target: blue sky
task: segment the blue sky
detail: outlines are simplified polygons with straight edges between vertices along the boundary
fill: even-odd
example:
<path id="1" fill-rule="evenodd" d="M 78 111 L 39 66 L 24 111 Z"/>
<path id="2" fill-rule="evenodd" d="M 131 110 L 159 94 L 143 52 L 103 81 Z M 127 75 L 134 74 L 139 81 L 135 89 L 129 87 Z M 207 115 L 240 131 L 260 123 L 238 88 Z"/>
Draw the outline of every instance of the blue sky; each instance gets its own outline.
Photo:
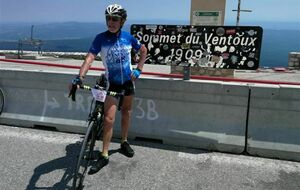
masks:
<path id="1" fill-rule="evenodd" d="M 91 22 L 103 22 L 104 18 L 103 14 L 106 6 L 113 3 L 117 3 L 123 5 L 128 11 L 130 21 L 131 20 L 143 20 L 147 21 L 155 19 L 174 20 L 180 20 L 189 23 L 190 7 L 190 0 L 117 0 L 113 1 L 109 0 L 0 0 L 0 22 L 63 22 L 68 21 Z M 244 22 L 270 21 L 277 22 L 300 22 L 300 0 L 242 0 L 241 9 L 249 9 L 253 11 L 252 13 L 241 13 L 241 25 Z M 225 23 L 234 23 L 236 16 L 236 12 L 232 12 L 232 9 L 236 9 L 238 0 L 227 0 L 226 5 L 226 10 Z"/>

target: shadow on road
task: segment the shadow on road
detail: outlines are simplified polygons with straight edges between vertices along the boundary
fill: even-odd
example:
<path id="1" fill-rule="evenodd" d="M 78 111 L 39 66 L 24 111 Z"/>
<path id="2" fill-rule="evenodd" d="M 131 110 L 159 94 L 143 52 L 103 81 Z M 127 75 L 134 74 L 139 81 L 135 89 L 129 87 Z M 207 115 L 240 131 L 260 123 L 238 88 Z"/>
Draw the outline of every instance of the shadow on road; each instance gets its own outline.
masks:
<path id="1" fill-rule="evenodd" d="M 58 158 L 45 163 L 38 166 L 34 169 L 34 173 L 30 180 L 26 190 L 36 190 L 40 189 L 47 190 L 59 190 L 63 189 L 65 190 L 72 189 L 72 187 L 68 185 L 73 178 L 76 164 L 78 156 L 80 152 L 81 147 L 81 143 L 73 143 L 75 144 L 70 144 L 66 146 L 65 151 L 66 149 L 66 155 L 63 157 Z M 62 177 L 61 176 L 61 180 L 52 186 L 46 187 L 38 187 L 37 184 L 39 180 L 43 175 L 46 175 L 56 170 L 63 170 L 65 171 Z M 111 155 L 117 153 L 121 153 L 120 149 L 111 149 L 113 150 L 109 150 L 109 155 Z M 99 155 L 101 153 L 98 151 L 94 151 L 95 156 Z M 94 162 L 96 161 L 92 162 L 91 161 L 91 166 Z"/>
<path id="2" fill-rule="evenodd" d="M 78 153 L 79 155 L 80 147 L 80 143 L 73 143 L 75 144 L 70 144 L 66 146 L 65 151 L 66 149 L 66 155 L 63 157 L 58 158 L 45 163 L 40 165 L 34 169 L 34 173 L 30 180 L 30 181 L 26 189 L 27 190 L 32 190 L 41 189 L 45 190 L 49 189 L 53 190 L 53 189 L 57 190 L 64 189 L 71 189 L 71 187 L 67 185 L 73 177 L 73 176 Z M 37 187 L 37 183 L 41 176 L 45 175 L 51 172 L 55 171 L 56 170 L 63 170 L 65 171 L 59 182 L 50 187 Z"/>
<path id="3" fill-rule="evenodd" d="M 49 189 L 54 190 L 52 189 L 58 190 L 65 189 L 63 190 L 72 189 L 72 187 L 68 185 L 73 178 L 74 174 L 75 167 L 78 155 L 79 155 L 81 147 L 81 143 L 73 143 L 75 144 L 70 144 L 65 147 L 66 153 L 64 157 L 57 158 L 45 163 L 38 166 L 34 169 L 34 173 L 30 180 L 26 190 L 34 190 L 41 189 L 45 190 Z M 207 151 L 196 149 L 192 149 L 183 147 L 173 146 L 163 144 L 155 142 L 149 142 L 144 139 L 140 139 L 136 140 L 131 140 L 131 144 L 135 146 L 149 147 L 153 148 L 185 152 L 197 154 L 207 152 Z M 56 183 L 52 186 L 46 187 L 38 187 L 37 184 L 39 180 L 42 176 L 50 173 L 57 170 L 64 170 L 64 173 L 60 181 Z M 117 153 L 123 154 L 120 148 L 116 149 L 109 150 L 109 155 Z M 119 139 L 112 139 L 112 142 L 119 142 Z M 99 155 L 100 153 L 99 151 L 95 151 L 94 154 Z M 91 165 L 95 163 L 94 160 Z"/>

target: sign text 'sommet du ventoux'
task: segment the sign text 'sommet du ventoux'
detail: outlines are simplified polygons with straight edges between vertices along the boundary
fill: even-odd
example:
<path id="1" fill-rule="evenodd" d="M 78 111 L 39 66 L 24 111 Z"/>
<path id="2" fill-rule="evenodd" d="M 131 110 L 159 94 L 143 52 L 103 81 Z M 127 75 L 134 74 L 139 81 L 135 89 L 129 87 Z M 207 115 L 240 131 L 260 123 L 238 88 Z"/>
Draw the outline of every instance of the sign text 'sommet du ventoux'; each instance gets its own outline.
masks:
<path id="1" fill-rule="evenodd" d="M 254 70 L 258 68 L 261 48 L 262 36 L 263 31 L 261 27 L 255 26 L 202 26 L 180 25 L 131 25 L 131 32 L 141 43 L 145 44 L 148 50 L 147 60 L 146 63 L 155 64 L 164 64 L 188 62 L 193 66 L 210 67 L 214 68 Z"/>

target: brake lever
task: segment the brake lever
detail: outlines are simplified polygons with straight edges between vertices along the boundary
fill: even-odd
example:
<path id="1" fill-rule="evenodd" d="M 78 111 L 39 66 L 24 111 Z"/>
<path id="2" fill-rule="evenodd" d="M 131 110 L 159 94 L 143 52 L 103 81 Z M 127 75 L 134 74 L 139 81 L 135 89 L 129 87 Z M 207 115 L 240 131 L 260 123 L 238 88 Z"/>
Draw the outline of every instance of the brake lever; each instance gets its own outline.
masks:
<path id="1" fill-rule="evenodd" d="M 77 85 L 73 84 L 71 89 L 69 93 L 69 97 L 68 95 L 69 99 L 71 95 L 71 97 L 72 101 L 76 101 L 76 95 Z"/>

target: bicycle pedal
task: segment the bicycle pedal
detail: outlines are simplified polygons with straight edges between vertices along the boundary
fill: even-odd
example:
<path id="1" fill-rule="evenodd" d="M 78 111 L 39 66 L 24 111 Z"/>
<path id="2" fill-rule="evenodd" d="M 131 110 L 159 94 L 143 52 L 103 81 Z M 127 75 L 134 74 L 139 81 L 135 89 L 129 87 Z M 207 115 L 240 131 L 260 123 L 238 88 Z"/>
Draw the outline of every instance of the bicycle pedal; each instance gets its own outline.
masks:
<path id="1" fill-rule="evenodd" d="M 92 155 L 88 157 L 87 157 L 84 159 L 91 161 L 89 160 L 94 160 L 98 159 L 98 156 L 99 152 L 95 152 L 95 150 Z"/>
<path id="2" fill-rule="evenodd" d="M 98 135 L 97 137 L 96 135 L 96 140 L 102 140 L 102 135 Z"/>
<path id="3" fill-rule="evenodd" d="M 89 156 L 91 157 L 86 157 L 85 160 L 89 161 L 94 160 L 93 156 Z"/>

